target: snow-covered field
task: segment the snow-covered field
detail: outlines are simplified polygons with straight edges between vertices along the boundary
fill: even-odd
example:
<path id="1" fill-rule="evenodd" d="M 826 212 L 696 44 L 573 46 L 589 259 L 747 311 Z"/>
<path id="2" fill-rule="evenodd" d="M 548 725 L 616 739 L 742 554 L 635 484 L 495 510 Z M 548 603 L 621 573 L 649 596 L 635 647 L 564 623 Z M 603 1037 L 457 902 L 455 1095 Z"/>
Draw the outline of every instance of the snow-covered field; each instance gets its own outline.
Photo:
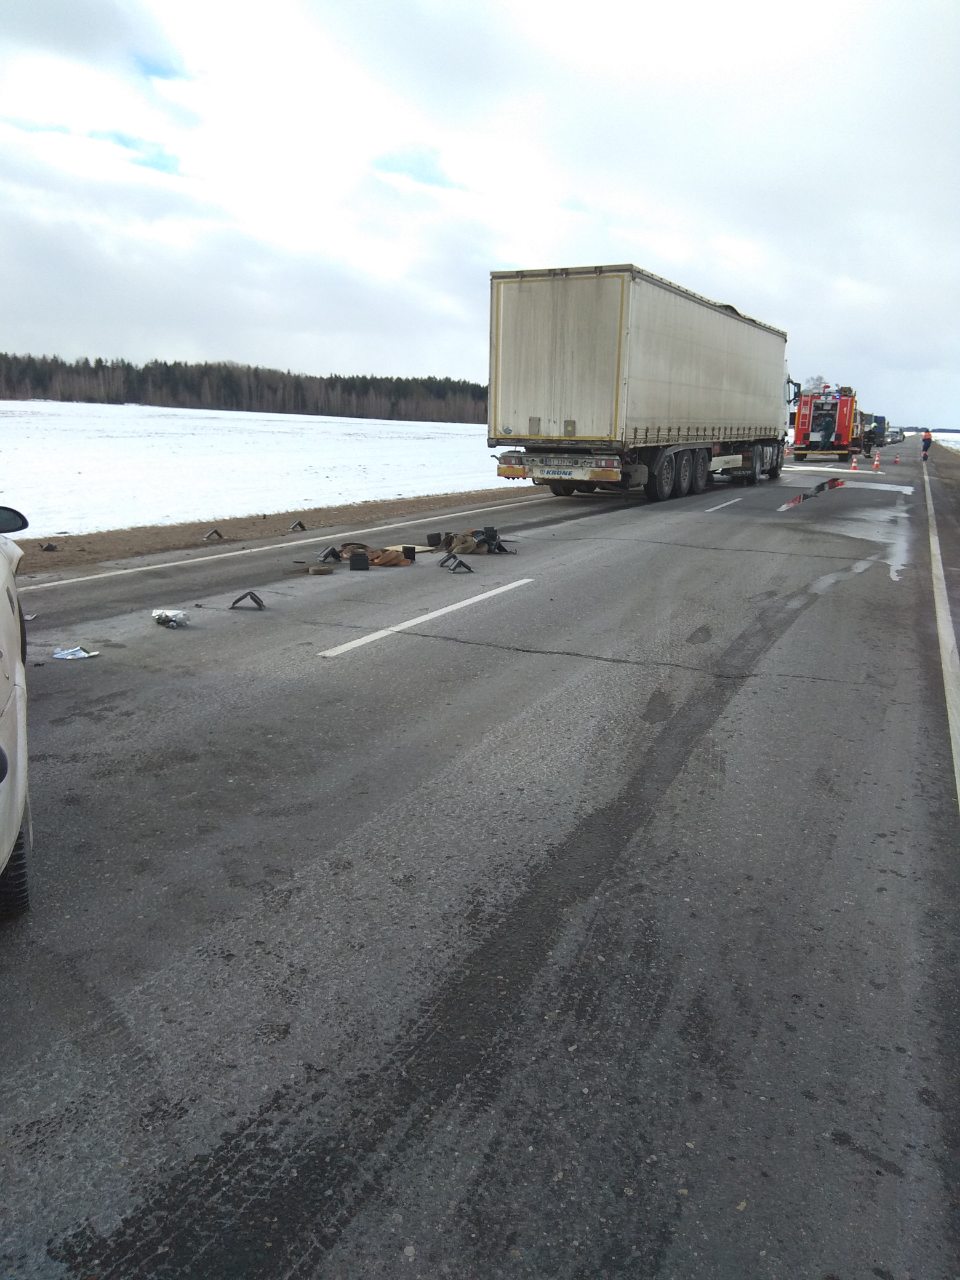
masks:
<path id="1" fill-rule="evenodd" d="M 16 507 L 29 518 L 31 535 L 44 536 L 284 511 L 370 500 L 510 486 L 497 478 L 495 460 L 486 447 L 486 426 L 388 421 L 32 401 L 0 401 L 0 504 Z"/>
<path id="2" fill-rule="evenodd" d="M 31 535 L 42 536 L 280 512 L 375 499 L 418 496 L 511 486 L 497 477 L 484 426 L 387 421 L 31 401 L 0 401 L 0 504 L 14 506 L 28 516 Z M 960 436 L 941 435 L 940 442 L 960 450 Z M 908 438 L 900 449 L 918 449 L 916 439 Z"/>

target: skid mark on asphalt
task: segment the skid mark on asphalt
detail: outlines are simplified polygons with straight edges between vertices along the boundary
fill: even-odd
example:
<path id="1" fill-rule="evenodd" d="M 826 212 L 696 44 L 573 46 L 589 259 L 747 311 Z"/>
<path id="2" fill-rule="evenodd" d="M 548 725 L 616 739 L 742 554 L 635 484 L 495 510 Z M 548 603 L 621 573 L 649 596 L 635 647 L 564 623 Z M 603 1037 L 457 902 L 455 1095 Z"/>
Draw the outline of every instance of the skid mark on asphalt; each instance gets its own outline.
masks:
<path id="1" fill-rule="evenodd" d="M 307 1065 L 298 1081 L 282 1083 L 258 1111 L 209 1152 L 195 1158 L 158 1186 L 107 1235 L 88 1222 L 49 1246 L 49 1256 L 66 1267 L 70 1276 L 115 1280 L 143 1274 L 154 1280 L 240 1276 L 311 1278 L 354 1218 L 382 1191 L 401 1159 L 424 1141 L 438 1109 L 475 1096 L 495 1097 L 511 1068 L 508 1045 L 524 1023 L 528 997 L 567 926 L 570 911 L 591 899 L 618 869 L 659 811 L 661 797 L 743 684 L 743 670 L 755 665 L 818 598 L 811 592 L 770 604 L 727 646 L 716 663 L 712 685 L 696 691 L 637 757 L 636 771 L 616 798 L 584 817 L 563 840 L 548 850 L 515 901 L 439 988 L 420 1017 L 374 1072 L 340 1083 L 326 1070 Z"/>

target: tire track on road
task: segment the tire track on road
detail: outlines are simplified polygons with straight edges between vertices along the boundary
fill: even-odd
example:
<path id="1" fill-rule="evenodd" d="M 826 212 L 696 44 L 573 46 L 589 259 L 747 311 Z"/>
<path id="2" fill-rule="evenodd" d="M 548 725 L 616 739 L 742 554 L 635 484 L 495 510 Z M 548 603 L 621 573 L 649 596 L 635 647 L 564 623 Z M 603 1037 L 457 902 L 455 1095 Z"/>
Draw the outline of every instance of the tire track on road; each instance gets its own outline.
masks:
<path id="1" fill-rule="evenodd" d="M 401 1157 L 424 1138 L 437 1111 L 453 1100 L 465 1101 L 478 1089 L 488 1098 L 511 1067 L 505 1048 L 524 1020 L 526 1000 L 575 907 L 596 895 L 657 813 L 660 800 L 704 735 L 714 726 L 760 660 L 819 598 L 811 590 L 769 604 L 720 654 L 709 687 L 690 696 L 637 759 L 636 769 L 616 798 L 584 817 L 563 840 L 549 849 L 517 898 L 431 999 L 427 1010 L 375 1071 L 340 1085 L 326 1071 L 306 1064 L 300 1079 L 282 1084 L 255 1114 L 206 1154 L 196 1157 L 151 1193 L 110 1232 L 102 1235 L 88 1222 L 48 1246 L 48 1253 L 73 1276 L 115 1280 L 146 1274 L 158 1280 L 295 1277 L 311 1280 L 321 1273 L 324 1258 L 358 1214 L 383 1189 Z"/>

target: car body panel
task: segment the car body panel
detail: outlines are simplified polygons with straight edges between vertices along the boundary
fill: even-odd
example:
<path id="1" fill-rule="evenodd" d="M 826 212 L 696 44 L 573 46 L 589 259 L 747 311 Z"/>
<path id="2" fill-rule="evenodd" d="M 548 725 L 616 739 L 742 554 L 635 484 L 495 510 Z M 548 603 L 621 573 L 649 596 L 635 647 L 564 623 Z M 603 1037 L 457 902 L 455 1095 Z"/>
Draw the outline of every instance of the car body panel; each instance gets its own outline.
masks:
<path id="1" fill-rule="evenodd" d="M 0 753 L 0 873 L 7 864 L 27 814 L 27 758 L 25 670 L 21 650 L 21 628 L 16 589 L 15 574 L 22 555 L 22 549 L 10 538 L 0 534 Z"/>

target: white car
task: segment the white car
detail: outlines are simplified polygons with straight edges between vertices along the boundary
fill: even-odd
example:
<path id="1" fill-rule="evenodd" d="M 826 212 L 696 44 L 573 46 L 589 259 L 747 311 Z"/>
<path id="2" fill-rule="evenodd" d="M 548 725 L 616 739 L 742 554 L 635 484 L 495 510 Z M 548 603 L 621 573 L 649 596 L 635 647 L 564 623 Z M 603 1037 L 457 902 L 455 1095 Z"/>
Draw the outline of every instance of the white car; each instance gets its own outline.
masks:
<path id="1" fill-rule="evenodd" d="M 31 839 L 27 784 L 26 697 L 25 670 L 26 636 L 23 615 L 18 601 L 15 576 L 22 554 L 21 548 L 6 535 L 19 532 L 27 527 L 27 519 L 15 509 L 0 506 L 0 918 L 19 915 L 28 909 L 27 860 Z"/>

